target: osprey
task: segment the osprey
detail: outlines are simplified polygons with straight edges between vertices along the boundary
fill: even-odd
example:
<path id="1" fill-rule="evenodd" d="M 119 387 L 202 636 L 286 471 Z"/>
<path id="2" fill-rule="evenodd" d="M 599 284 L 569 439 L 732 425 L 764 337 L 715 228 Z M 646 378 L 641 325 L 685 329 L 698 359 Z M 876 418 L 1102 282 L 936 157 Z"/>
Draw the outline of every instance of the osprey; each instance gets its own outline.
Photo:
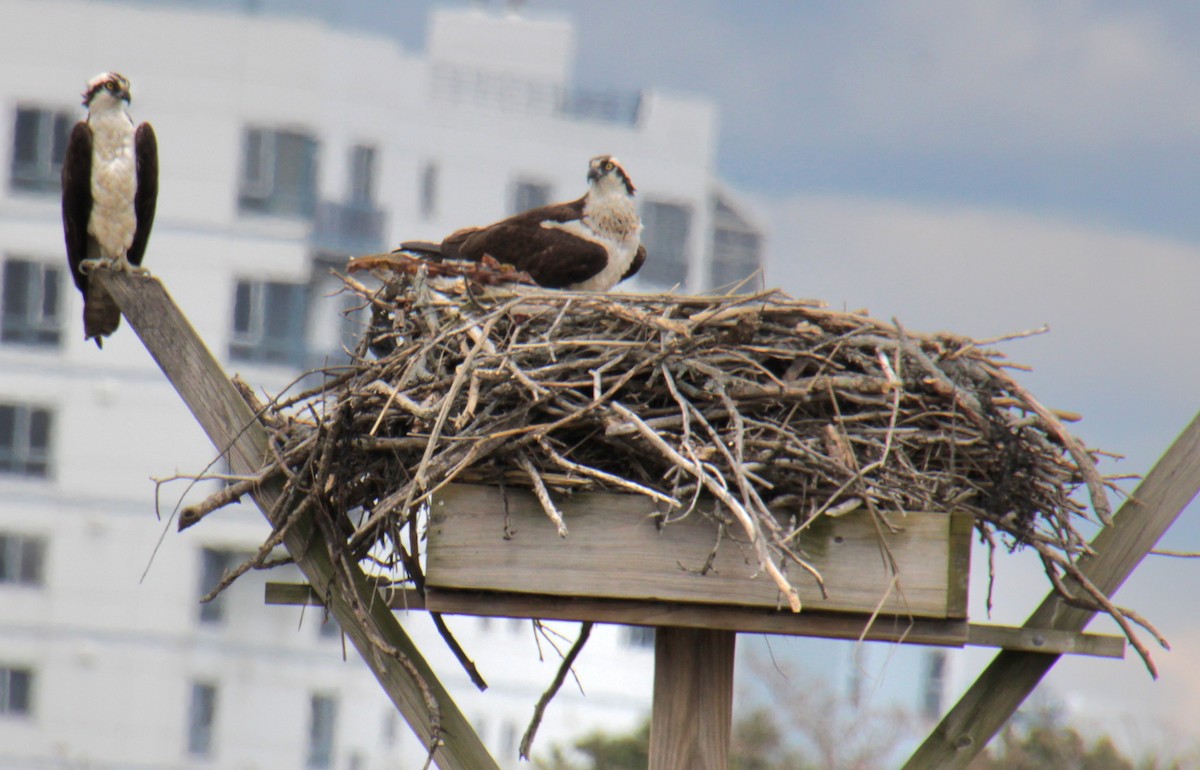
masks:
<path id="1" fill-rule="evenodd" d="M 400 249 L 418 254 L 480 262 L 485 254 L 527 273 L 540 287 L 606 291 L 619 282 L 636 274 L 646 258 L 646 251 L 639 241 L 642 227 L 633 198 L 635 187 L 617 159 L 606 154 L 590 159 L 588 174 L 589 190 L 578 200 L 535 208 L 486 226 L 461 229 L 446 237 L 440 244 L 414 241 L 401 244 Z"/>
<path id="2" fill-rule="evenodd" d="M 97 285 L 88 281 L 87 271 L 101 263 L 113 269 L 140 271 L 155 213 L 158 184 L 157 140 L 151 125 L 144 122 L 136 127 L 125 109 L 131 99 L 129 80 L 117 73 L 102 73 L 90 81 L 82 98 L 89 115 L 74 126 L 67 145 L 62 171 L 62 215 L 68 259 L 75 283 L 83 295 L 85 340 L 94 338 L 98 347 L 102 347 L 102 338 L 113 333 L 120 323 L 120 312 L 111 296 Z"/>

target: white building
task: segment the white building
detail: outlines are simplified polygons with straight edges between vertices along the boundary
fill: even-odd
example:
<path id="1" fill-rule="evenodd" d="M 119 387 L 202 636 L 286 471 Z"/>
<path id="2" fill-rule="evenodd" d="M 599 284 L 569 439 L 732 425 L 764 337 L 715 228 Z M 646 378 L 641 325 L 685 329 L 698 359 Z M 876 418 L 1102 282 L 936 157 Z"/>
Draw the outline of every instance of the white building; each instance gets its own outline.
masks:
<path id="1" fill-rule="evenodd" d="M 575 33 L 569 22 L 456 11 L 432 14 L 426 52 L 407 52 L 389 39 L 332 29 L 320 21 L 160 3 L 0 0 L 0 159 L 0 568 L 0 766 L 7 768 L 419 768 L 422 752 L 373 679 L 312 611 L 262 606 L 263 574 L 245 576 L 214 606 L 196 600 L 236 555 L 252 551 L 267 534 L 261 515 L 248 505 L 218 513 L 181 536 L 168 519 L 186 483 L 172 482 L 157 492 L 162 520 L 155 521 L 155 477 L 199 473 L 215 453 L 127 325 L 98 350 L 81 338 L 80 299 L 66 272 L 58 202 L 59 165 L 85 80 L 101 70 L 120 70 L 133 82 L 133 115 L 154 122 L 160 145 L 161 193 L 146 264 L 165 284 L 219 358 L 249 381 L 275 393 L 301 368 L 336 353 L 345 330 L 325 267 L 405 239 L 435 237 L 536 203 L 580 195 L 590 155 L 619 154 L 639 188 L 650 255 L 640 285 L 702 287 L 743 277 L 758 266 L 761 235 L 715 178 L 716 114 L 710 102 L 657 94 L 585 94 L 571 87 Z M 425 617 L 415 614 L 401 618 L 499 759 L 514 766 L 517 740 L 557 661 L 539 662 L 528 622 L 461 618 L 449 621 L 492 685 L 483 696 L 474 691 Z M 594 728 L 630 728 L 648 708 L 653 653 L 641 631 L 598 627 L 578 667 L 586 698 L 567 686 L 552 706 L 538 738 L 542 749 Z"/>

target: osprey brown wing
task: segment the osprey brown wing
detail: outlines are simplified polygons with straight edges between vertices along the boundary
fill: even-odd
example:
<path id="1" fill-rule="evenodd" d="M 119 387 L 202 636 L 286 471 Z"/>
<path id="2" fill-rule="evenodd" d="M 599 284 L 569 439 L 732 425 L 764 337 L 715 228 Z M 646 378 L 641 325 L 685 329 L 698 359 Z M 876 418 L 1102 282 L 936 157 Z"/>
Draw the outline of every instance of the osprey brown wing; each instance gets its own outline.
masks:
<path id="1" fill-rule="evenodd" d="M 88 225 L 92 210 L 91 173 L 93 147 L 91 130 L 83 120 L 75 125 L 69 138 L 62 168 L 62 216 L 66 249 L 72 276 L 77 287 L 86 295 L 87 291 L 87 276 L 80 271 L 79 264 L 88 257 Z"/>
<path id="2" fill-rule="evenodd" d="M 645 246 L 640 243 L 632 262 L 629 267 L 619 280 L 623 281 L 629 279 L 639 271 L 646 259 L 647 253 Z"/>
<path id="3" fill-rule="evenodd" d="M 138 126 L 135 135 L 135 147 L 137 186 L 134 202 L 134 210 L 136 218 L 136 229 L 127 256 L 131 264 L 141 266 L 155 216 L 158 190 L 158 156 L 156 136 L 152 127 L 147 121 Z"/>
<path id="4" fill-rule="evenodd" d="M 516 224 L 500 223 L 468 233 L 457 246 L 457 256 L 479 262 L 485 253 L 500 262 L 510 264 L 519 270 L 528 273 L 538 285 L 548 288 L 563 288 L 586 280 L 602 270 L 607 263 L 608 253 L 600 244 L 585 240 L 558 228 L 534 227 Z"/>

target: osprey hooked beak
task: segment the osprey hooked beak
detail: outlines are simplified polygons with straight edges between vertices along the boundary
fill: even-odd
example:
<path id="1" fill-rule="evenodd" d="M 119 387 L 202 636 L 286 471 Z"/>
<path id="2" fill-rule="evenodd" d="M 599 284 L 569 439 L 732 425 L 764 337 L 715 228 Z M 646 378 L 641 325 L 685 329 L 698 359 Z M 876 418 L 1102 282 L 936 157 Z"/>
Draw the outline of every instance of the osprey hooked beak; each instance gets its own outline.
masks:
<path id="1" fill-rule="evenodd" d="M 83 106 L 87 107 L 95 96 L 102 91 L 108 92 L 115 98 L 123 101 L 128 104 L 131 100 L 130 85 L 128 79 L 116 72 L 106 72 L 98 75 L 89 81 L 87 89 L 83 94 Z"/>

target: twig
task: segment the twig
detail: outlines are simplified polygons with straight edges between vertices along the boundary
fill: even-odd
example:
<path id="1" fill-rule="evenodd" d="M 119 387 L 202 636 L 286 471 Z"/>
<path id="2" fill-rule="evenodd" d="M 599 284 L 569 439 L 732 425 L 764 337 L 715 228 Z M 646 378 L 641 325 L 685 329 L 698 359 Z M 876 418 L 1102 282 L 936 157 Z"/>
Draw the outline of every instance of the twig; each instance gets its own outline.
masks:
<path id="1" fill-rule="evenodd" d="M 519 750 L 519 758 L 528 760 L 533 742 L 547 706 L 560 689 L 579 654 L 588 640 L 592 629 L 593 623 L 589 621 L 581 624 L 579 636 L 563 658 L 555 677 L 551 684 L 539 699 L 535 707 L 530 723 L 521 740 Z"/>
<path id="2" fill-rule="evenodd" d="M 548 518 L 555 524 L 558 535 L 564 538 L 569 534 L 561 514 L 551 497 L 540 475 L 524 450 L 517 453 L 517 461 L 528 476 L 533 486 L 535 494 Z"/>

